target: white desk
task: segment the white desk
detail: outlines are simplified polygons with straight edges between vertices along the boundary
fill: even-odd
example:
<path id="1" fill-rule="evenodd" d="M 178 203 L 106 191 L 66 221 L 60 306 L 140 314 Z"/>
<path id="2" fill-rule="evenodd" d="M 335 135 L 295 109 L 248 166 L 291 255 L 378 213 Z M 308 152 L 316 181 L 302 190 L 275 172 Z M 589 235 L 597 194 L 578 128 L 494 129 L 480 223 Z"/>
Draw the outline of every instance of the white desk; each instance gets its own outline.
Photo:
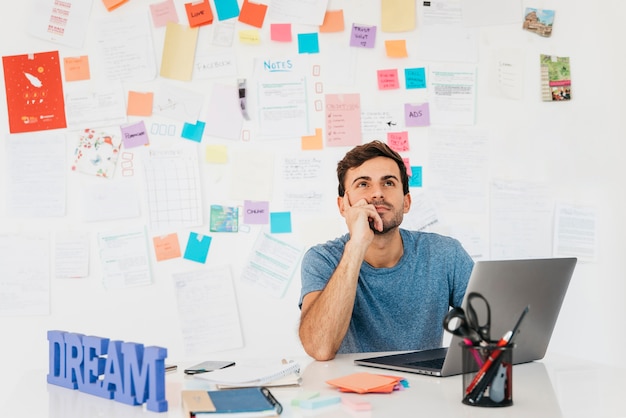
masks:
<path id="1" fill-rule="evenodd" d="M 352 361 L 361 355 L 341 355 L 329 362 L 313 362 L 304 359 L 303 384 L 299 387 L 270 389 L 284 406 L 282 417 L 358 418 L 445 417 L 492 417 L 573 418 L 626 417 L 626 370 L 555 356 L 548 356 L 540 362 L 514 366 L 513 375 L 513 406 L 498 408 L 487 408 L 467 406 L 461 403 L 461 376 L 440 378 L 355 366 Z M 182 372 L 183 365 L 179 365 L 179 371 L 166 376 L 169 411 L 164 413 L 147 412 L 140 406 L 131 406 L 45 383 L 47 370 L 26 371 L 20 376 L 1 376 L 15 381 L 14 390 L 6 405 L 0 405 L 0 417 L 23 418 L 47 417 L 52 418 L 181 418 L 180 391 L 184 388 L 197 388 L 197 380 L 190 381 Z M 340 394 L 324 382 L 329 379 L 346 375 L 360 371 L 401 375 L 408 380 L 410 388 L 388 394 L 341 394 L 342 397 L 356 397 L 370 401 L 372 411 L 357 412 L 340 405 L 313 410 L 306 410 L 291 406 L 291 400 L 302 390 L 319 392 L 323 394 Z"/>

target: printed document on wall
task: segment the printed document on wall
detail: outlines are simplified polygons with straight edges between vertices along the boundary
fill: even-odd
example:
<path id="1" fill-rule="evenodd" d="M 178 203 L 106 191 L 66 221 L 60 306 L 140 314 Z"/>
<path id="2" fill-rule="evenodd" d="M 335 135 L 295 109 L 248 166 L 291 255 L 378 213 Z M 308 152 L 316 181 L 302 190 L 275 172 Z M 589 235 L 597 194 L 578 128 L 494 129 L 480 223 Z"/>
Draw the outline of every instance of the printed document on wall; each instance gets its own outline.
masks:
<path id="1" fill-rule="evenodd" d="M 309 112 L 308 105 L 308 91 L 306 75 L 309 67 L 305 58 L 291 58 L 272 58 L 258 59 L 255 65 L 256 89 L 251 90 L 257 95 L 256 100 L 247 100 L 250 107 L 256 106 L 257 110 L 260 136 L 267 139 L 286 138 L 298 138 L 302 136 L 315 134 L 309 123 L 308 116 Z"/>
<path id="2" fill-rule="evenodd" d="M 552 256 L 552 240 L 554 203 L 546 184 L 520 180 L 497 180 L 492 182 L 490 194 L 491 225 L 491 242 L 490 257 L 494 259 L 527 258 L 546 258 Z"/>
<path id="3" fill-rule="evenodd" d="M 597 227 L 598 219 L 595 207 L 570 204 L 560 203 L 556 206 L 555 213 L 554 246 L 553 257 L 577 257 L 580 261 L 597 262 Z"/>
<path id="4" fill-rule="evenodd" d="M 67 167 L 65 161 L 65 138 L 62 134 L 46 133 L 30 133 L 24 134 L 7 136 L 6 150 L 7 154 L 5 178 L 7 182 L 7 198 L 5 202 L 8 215 L 16 217 L 63 217 L 66 212 L 66 177 Z"/>
<path id="5" fill-rule="evenodd" d="M 476 67 L 472 65 L 459 67 L 457 66 L 439 66 L 431 68 L 430 73 L 430 115 L 431 125 L 449 125 L 453 126 L 466 125 L 474 125 L 475 121 L 476 105 Z"/>
<path id="6" fill-rule="evenodd" d="M 103 71 L 102 78 L 109 80 L 119 80 L 127 82 L 141 82 L 153 80 L 157 74 L 156 62 L 149 16 L 147 12 L 143 13 L 112 14 L 97 22 L 97 38 L 98 52 L 94 57 L 97 64 L 94 69 Z"/>
<path id="7" fill-rule="evenodd" d="M 148 250 L 148 242 L 145 228 L 141 227 L 127 230 L 101 233 L 98 236 L 98 244 L 104 285 L 106 289 L 124 288 L 148 284 L 152 282 L 150 266 L 150 256 Z"/>
<path id="8" fill-rule="evenodd" d="M 27 234 L 1 234 L 0 239 L 0 316 L 37 315 L 48 315 L 50 311 L 50 256 L 49 252 L 50 240 L 47 235 Z"/>
<path id="9" fill-rule="evenodd" d="M 264 233 L 260 233 L 256 241 L 242 275 L 242 280 L 251 285 L 256 286 L 263 291 L 274 297 L 279 298 L 283 296 L 288 286 L 297 266 L 302 254 L 302 248 L 281 240 L 270 234 Z"/>
<path id="10" fill-rule="evenodd" d="M 243 340 L 236 296 L 230 266 L 218 266 L 200 270 L 176 273 L 172 275 L 178 308 L 180 324 L 185 351 L 188 356 L 201 356 L 208 353 L 239 348 L 243 346 Z"/>
<path id="11" fill-rule="evenodd" d="M 149 157 L 144 160 L 145 178 L 147 190 L 150 227 L 153 232 L 202 225 L 202 202 L 200 178 L 197 155 L 189 149 L 150 149 Z"/>
<path id="12" fill-rule="evenodd" d="M 29 33 L 33 36 L 52 42 L 78 49 L 83 47 L 86 34 L 90 24 L 90 18 L 93 0 L 32 0 L 32 5 L 30 19 L 28 20 L 29 28 Z"/>

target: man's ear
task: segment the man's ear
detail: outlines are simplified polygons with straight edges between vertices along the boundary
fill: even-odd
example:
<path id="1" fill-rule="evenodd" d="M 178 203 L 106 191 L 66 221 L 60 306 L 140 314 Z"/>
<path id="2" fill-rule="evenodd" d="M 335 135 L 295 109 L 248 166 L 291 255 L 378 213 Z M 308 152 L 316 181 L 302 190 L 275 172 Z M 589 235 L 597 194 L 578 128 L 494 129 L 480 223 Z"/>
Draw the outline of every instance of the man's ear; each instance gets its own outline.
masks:
<path id="1" fill-rule="evenodd" d="M 404 212 L 405 214 L 409 212 L 411 206 L 412 200 L 410 193 L 407 193 L 404 197 Z"/>
<path id="2" fill-rule="evenodd" d="M 343 217 L 344 210 L 343 209 L 343 198 L 342 196 L 338 196 L 337 199 L 337 205 L 340 213 Z"/>

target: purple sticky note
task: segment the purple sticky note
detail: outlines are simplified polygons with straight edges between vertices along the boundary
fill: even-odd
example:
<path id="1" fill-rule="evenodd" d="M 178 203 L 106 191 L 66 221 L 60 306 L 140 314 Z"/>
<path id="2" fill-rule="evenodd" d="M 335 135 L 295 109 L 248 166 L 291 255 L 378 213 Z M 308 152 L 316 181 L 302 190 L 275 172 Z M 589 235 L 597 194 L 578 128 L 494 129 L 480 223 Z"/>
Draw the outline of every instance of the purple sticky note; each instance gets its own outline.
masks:
<path id="1" fill-rule="evenodd" d="M 375 44 L 376 34 L 376 26 L 353 24 L 352 29 L 350 40 L 350 46 L 357 47 L 374 48 Z"/>
<path id="2" fill-rule="evenodd" d="M 247 199 L 244 203 L 244 211 L 243 218 L 244 224 L 268 224 L 270 215 L 269 208 L 269 201 L 247 201 Z"/>
<path id="3" fill-rule="evenodd" d="M 417 127 L 430 126 L 429 103 L 415 104 L 415 105 L 407 103 L 405 106 L 405 126 L 410 127 Z"/>
<path id="4" fill-rule="evenodd" d="M 141 121 L 134 124 L 128 125 L 121 127 L 122 139 L 124 148 L 131 148 L 140 146 L 144 146 L 149 144 L 149 140 L 144 121 Z"/>

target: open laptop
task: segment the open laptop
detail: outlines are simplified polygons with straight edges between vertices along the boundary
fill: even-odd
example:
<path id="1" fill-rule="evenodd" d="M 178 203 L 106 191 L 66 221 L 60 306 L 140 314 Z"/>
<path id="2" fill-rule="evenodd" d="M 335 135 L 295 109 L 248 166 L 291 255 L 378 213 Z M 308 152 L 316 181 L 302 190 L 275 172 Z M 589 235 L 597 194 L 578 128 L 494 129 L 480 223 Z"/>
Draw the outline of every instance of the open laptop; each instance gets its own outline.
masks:
<path id="1" fill-rule="evenodd" d="M 526 306 L 530 307 L 525 316 L 514 341 L 516 345 L 513 354 L 514 365 L 540 359 L 544 357 L 577 261 L 577 258 L 546 258 L 537 259 L 477 261 L 471 274 L 466 293 L 479 292 L 488 300 L 491 310 L 491 338 L 496 340 L 512 329 Z M 359 359 L 355 360 L 355 364 L 365 366 L 424 374 L 443 377 L 462 373 L 460 337 L 453 336 L 448 347 L 407 352 Z M 462 305 L 465 310 L 467 301 L 464 300 Z"/>

